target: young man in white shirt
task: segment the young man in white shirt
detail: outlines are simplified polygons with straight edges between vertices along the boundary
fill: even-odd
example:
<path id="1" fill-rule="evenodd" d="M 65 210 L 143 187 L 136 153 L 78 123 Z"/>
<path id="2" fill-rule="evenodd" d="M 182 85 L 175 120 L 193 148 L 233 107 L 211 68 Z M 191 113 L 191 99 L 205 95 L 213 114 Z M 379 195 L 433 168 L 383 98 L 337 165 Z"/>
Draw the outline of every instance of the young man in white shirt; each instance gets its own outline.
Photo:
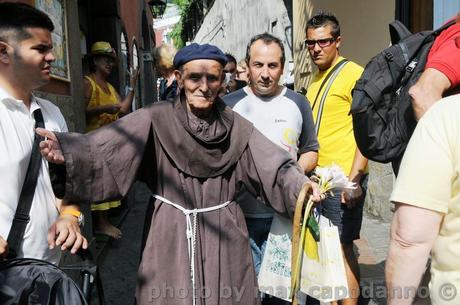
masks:
<path id="1" fill-rule="evenodd" d="M 6 242 L 14 217 L 30 160 L 35 134 L 35 110 L 41 110 L 46 128 L 61 132 L 67 130 L 65 120 L 57 107 L 50 102 L 32 95 L 32 91 L 50 82 L 50 67 L 55 58 L 52 53 L 51 33 L 54 27 L 48 15 L 26 4 L 14 3 L 0 3 L 0 184 L 2 188 L 0 195 L 0 258 L 8 255 L 8 246 Z M 50 178 L 48 164 L 45 160 L 41 158 L 41 165 L 29 215 L 30 219 L 27 225 L 21 245 L 16 256 L 41 259 L 57 264 L 60 258 L 60 250 L 69 250 L 74 254 L 80 247 L 87 248 L 87 242 L 80 232 L 81 215 L 78 205 L 74 205 L 58 200 L 54 195 Z"/>

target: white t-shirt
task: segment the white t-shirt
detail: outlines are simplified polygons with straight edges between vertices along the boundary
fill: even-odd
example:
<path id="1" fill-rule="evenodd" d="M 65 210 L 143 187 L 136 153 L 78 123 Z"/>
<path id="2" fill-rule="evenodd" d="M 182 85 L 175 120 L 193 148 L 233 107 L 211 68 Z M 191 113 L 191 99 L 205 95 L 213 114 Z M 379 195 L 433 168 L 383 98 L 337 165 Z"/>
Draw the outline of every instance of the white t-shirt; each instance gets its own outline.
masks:
<path id="1" fill-rule="evenodd" d="M 4 89 L 0 88 L 0 183 L 1 187 L 0 198 L 0 235 L 6 240 L 10 230 L 31 156 L 34 134 L 35 121 L 33 115 L 33 111 L 40 107 L 44 119 L 45 126 L 48 130 L 60 132 L 67 131 L 66 123 L 58 107 L 46 100 L 34 96 L 29 111 L 22 101 L 12 98 Z M 48 249 L 47 234 L 48 230 L 59 214 L 56 204 L 56 198 L 52 189 L 48 168 L 48 164 L 43 158 L 30 213 L 30 220 L 25 231 L 22 247 L 17 256 L 22 257 L 42 259 L 57 264 L 60 258 L 59 246 L 52 250 Z"/>
<path id="2" fill-rule="evenodd" d="M 311 108 L 305 97 L 285 87 L 277 96 L 265 98 L 259 97 L 253 94 L 249 87 L 246 87 L 223 97 L 224 102 L 236 112 L 254 124 L 255 127 L 265 136 L 288 152 L 294 160 L 298 160 L 298 155 L 311 151 L 318 151 L 319 147 L 314 126 Z M 273 209 L 260 203 L 251 195 L 247 193 L 248 194 L 242 194 L 238 201 L 246 217 L 255 218 L 267 218 L 273 216 Z"/>
<path id="3" fill-rule="evenodd" d="M 402 161 L 399 174 L 391 197 L 391 201 L 404 203 L 444 214 L 442 224 L 437 238 L 433 246 L 432 253 L 430 295 L 433 304 L 460 304 L 460 165 L 460 95 L 453 95 L 438 102 L 421 118 L 412 136 Z"/>

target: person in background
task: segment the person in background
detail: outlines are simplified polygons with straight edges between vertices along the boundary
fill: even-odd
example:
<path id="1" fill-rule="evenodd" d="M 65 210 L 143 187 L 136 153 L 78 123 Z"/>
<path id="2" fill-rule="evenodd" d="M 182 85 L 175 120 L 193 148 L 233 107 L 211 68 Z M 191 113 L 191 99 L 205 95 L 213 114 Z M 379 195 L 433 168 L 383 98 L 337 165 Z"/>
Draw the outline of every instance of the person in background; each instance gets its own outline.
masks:
<path id="1" fill-rule="evenodd" d="M 159 94 L 158 98 L 160 102 L 161 101 L 173 101 L 176 97 L 178 93 L 178 87 L 176 78 L 174 73 L 174 69 L 173 60 L 175 55 L 178 51 L 172 45 L 168 44 L 164 44 L 154 50 L 154 58 L 156 63 L 156 67 L 158 71 L 162 78 L 160 81 L 158 90 Z"/>
<path id="2" fill-rule="evenodd" d="M 322 167 L 329 166 L 333 164 L 340 166 L 350 181 L 356 183 L 357 188 L 350 192 L 336 192 L 333 196 L 329 196 L 320 204 L 321 213 L 338 227 L 350 294 L 350 298 L 338 302 L 341 304 L 356 305 L 359 297 L 359 267 L 356 255 L 353 248 L 354 240 L 359 239 L 363 213 L 363 208 L 367 183 L 367 160 L 358 149 L 354 137 L 352 119 L 349 113 L 352 100 L 352 91 L 364 68 L 353 62 L 346 61 L 340 55 L 339 49 L 342 42 L 339 22 L 333 14 L 322 12 L 314 16 L 307 22 L 305 44 L 308 49 L 311 59 L 318 69 L 313 75 L 307 93 L 307 98 L 311 104 L 320 148 L 319 150 L 318 165 Z M 342 65 L 335 78 L 331 77 L 327 85 L 321 86 L 328 75 L 338 65 Z"/>
<path id="3" fill-rule="evenodd" d="M 460 12 L 456 17 L 452 18 L 458 21 L 446 29 L 437 37 L 431 48 L 427 58 L 427 62 L 425 66 L 425 70 L 415 84 L 410 88 L 409 93 L 412 98 L 412 104 L 416 119 L 419 120 L 428 109 L 436 102 L 440 100 L 445 95 L 450 95 L 458 91 L 460 80 L 460 63 L 458 59 L 460 55 Z"/>
<path id="4" fill-rule="evenodd" d="M 0 183 L 1 187 L 0 198 L 0 260 L 10 254 L 7 241 L 13 222 L 31 158 L 35 135 L 34 126 L 41 116 L 47 129 L 57 132 L 67 132 L 67 125 L 58 107 L 47 100 L 34 96 L 31 91 L 38 89 L 49 82 L 51 65 L 55 58 L 52 52 L 52 42 L 51 33 L 54 29 L 53 23 L 46 14 L 29 5 L 18 3 L 0 3 Z M 16 257 L 32 258 L 44 260 L 58 265 L 62 250 L 70 250 L 74 253 L 81 248 L 87 248 L 88 244 L 79 227 L 82 223 L 82 215 L 78 206 L 56 198 L 50 176 L 51 167 L 46 160 L 40 158 L 40 167 L 29 213 L 30 218 L 27 224 L 22 242 L 16 253 Z"/>
<path id="5" fill-rule="evenodd" d="M 247 83 L 249 83 L 249 79 L 247 69 L 247 65 L 245 59 L 243 59 L 238 62 L 237 67 L 236 75 L 236 79 L 243 81 L 244 81 Z"/>
<path id="6" fill-rule="evenodd" d="M 138 77 L 138 71 L 134 71 L 130 74 L 131 78 L 127 96 L 122 100 L 113 86 L 107 80 L 117 62 L 117 57 L 115 51 L 109 43 L 104 41 L 99 41 L 92 44 L 89 60 L 90 74 L 84 77 L 84 94 L 86 105 L 86 116 L 87 122 L 86 131 L 89 132 L 95 130 L 116 120 L 121 116 L 128 113 L 131 109 Z M 121 238 L 122 234 L 121 231 L 110 223 L 107 212 L 109 209 L 117 207 L 121 205 L 121 201 L 117 200 L 96 204 L 92 204 L 92 208 L 94 219 L 94 233 L 107 235 L 116 239 Z"/>
<path id="7" fill-rule="evenodd" d="M 284 46 L 280 39 L 268 33 L 263 33 L 252 38 L 248 44 L 246 58 L 250 80 L 249 86 L 227 95 L 223 99 L 225 103 L 242 116 L 253 123 L 258 130 L 273 142 L 288 152 L 292 159 L 297 161 L 304 174 L 308 174 L 316 167 L 319 147 L 314 127 L 311 109 L 305 97 L 279 84 L 280 79 L 282 75 L 285 62 L 285 55 Z M 249 193 L 245 193 L 238 201 L 244 213 L 249 234 L 250 242 L 256 272 L 257 276 L 261 266 L 270 229 L 274 214 L 273 209 L 264 204 Z M 266 297 L 261 304 L 287 304 L 279 299 L 271 299 Z"/>
<path id="8" fill-rule="evenodd" d="M 242 88 L 246 86 L 247 84 L 248 83 L 242 80 L 238 80 L 236 77 L 237 71 L 237 63 L 235 58 L 232 54 L 228 53 L 224 53 L 227 58 L 227 63 L 224 68 L 225 78 L 223 88 L 224 86 L 224 94 L 227 94 L 233 92 Z"/>

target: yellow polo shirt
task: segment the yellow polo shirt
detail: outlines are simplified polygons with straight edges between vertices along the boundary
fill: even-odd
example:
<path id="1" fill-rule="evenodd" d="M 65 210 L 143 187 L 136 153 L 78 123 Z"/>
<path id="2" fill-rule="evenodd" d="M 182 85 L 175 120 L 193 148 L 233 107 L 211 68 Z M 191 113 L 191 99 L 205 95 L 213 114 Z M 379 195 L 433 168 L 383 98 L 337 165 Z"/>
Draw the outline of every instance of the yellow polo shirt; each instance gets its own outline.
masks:
<path id="1" fill-rule="evenodd" d="M 341 166 L 347 176 L 351 170 L 356 148 L 357 148 L 353 132 L 352 118 L 349 114 L 352 101 L 352 91 L 356 82 L 362 74 L 363 68 L 357 64 L 350 61 L 344 66 L 331 86 L 324 104 L 318 136 L 318 141 L 320 145 L 318 160 L 318 165 L 322 167 L 330 165 L 334 163 Z M 314 74 L 306 95 L 308 100 L 313 108 L 313 116 L 315 123 L 318 121 L 318 111 L 322 92 L 319 95 L 316 104 L 313 106 L 315 98 L 320 87 L 325 77 L 334 66 L 325 71 L 318 71 Z M 341 61 L 344 57 L 339 57 L 335 64 Z M 328 84 L 325 84 L 321 91 L 325 90 Z"/>

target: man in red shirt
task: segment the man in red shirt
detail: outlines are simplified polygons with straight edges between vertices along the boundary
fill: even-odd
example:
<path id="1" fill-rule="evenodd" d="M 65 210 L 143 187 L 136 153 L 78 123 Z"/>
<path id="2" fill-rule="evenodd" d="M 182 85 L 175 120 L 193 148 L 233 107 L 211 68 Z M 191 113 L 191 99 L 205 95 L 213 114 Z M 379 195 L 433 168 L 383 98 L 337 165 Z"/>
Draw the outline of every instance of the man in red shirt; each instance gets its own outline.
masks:
<path id="1" fill-rule="evenodd" d="M 412 98 L 412 104 L 417 121 L 423 116 L 423 115 L 435 102 L 440 100 L 443 95 L 450 95 L 459 89 L 460 79 L 460 12 L 457 16 L 457 23 L 444 30 L 436 39 L 429 53 L 425 70 L 415 85 L 410 88 L 409 93 Z"/>

